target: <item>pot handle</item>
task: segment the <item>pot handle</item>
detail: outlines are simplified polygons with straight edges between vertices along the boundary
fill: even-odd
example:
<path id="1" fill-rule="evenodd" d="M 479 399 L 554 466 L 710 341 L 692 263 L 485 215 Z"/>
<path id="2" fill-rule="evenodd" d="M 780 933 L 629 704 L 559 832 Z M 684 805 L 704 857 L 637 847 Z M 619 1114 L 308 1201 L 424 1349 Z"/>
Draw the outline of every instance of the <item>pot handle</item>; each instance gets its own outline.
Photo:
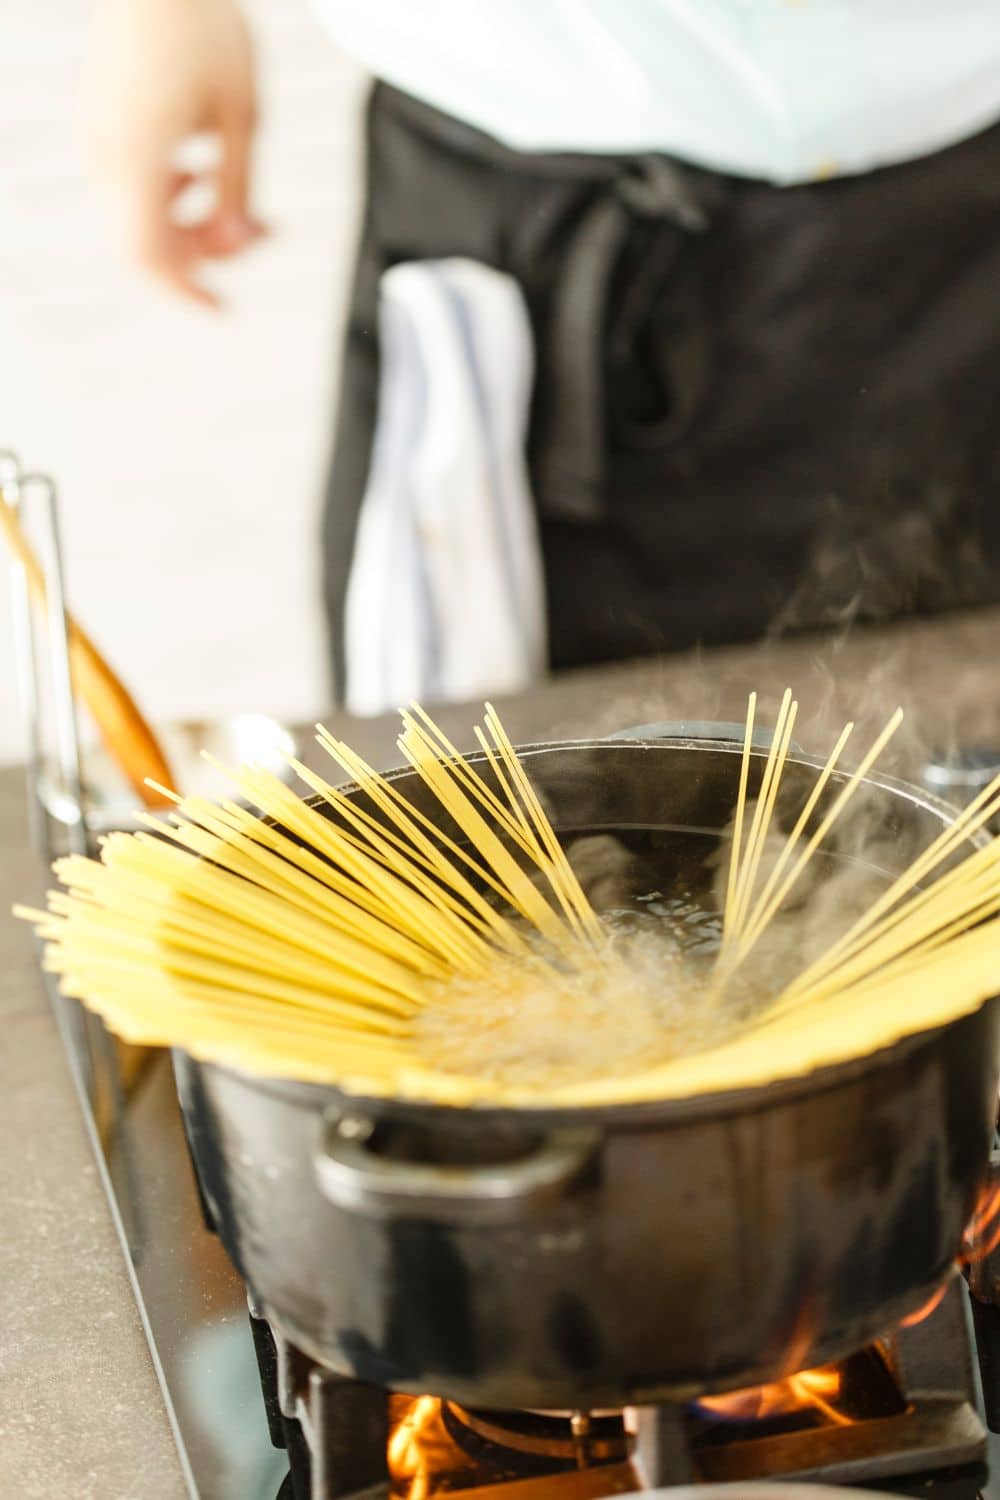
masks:
<path id="1" fill-rule="evenodd" d="M 326 1199 L 341 1209 L 380 1218 L 409 1218 L 465 1224 L 493 1223 L 554 1199 L 568 1188 L 595 1156 L 600 1140 L 598 1131 L 564 1129 L 550 1132 L 528 1153 L 511 1161 L 473 1166 L 409 1162 L 380 1155 L 370 1146 L 375 1123 L 366 1117 L 352 1114 L 326 1116 L 322 1141 L 314 1163 L 319 1187 Z"/>
<path id="2" fill-rule="evenodd" d="M 628 727 L 605 737 L 610 741 L 633 740 L 681 739 L 732 744 L 742 747 L 745 735 L 745 723 L 683 720 L 657 722 Z M 772 730 L 765 727 L 757 727 L 752 735 L 751 744 L 754 750 L 765 753 L 771 748 Z M 792 740 L 789 746 L 790 751 L 801 754 L 801 746 Z"/>

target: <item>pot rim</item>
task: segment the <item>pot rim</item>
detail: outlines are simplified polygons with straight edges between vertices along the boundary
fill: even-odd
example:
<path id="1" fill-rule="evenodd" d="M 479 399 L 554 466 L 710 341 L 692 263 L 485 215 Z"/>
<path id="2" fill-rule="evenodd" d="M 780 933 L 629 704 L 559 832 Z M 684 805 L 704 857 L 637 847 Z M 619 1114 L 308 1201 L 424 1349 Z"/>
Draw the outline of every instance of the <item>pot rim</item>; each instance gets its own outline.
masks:
<path id="1" fill-rule="evenodd" d="M 417 1117 L 438 1122 L 474 1120 L 483 1126 L 520 1124 L 540 1129 L 581 1124 L 632 1127 L 763 1111 L 775 1103 L 830 1089 L 870 1072 L 874 1074 L 977 1016 L 1000 998 L 994 995 L 970 1012 L 942 1026 L 914 1033 L 873 1052 L 764 1084 L 661 1100 L 652 1099 L 619 1104 L 530 1106 L 486 1104 L 454 1105 L 396 1095 L 369 1095 L 351 1092 L 336 1084 L 324 1084 L 254 1073 L 228 1065 L 200 1060 L 177 1048 L 188 1064 L 230 1076 L 259 1091 L 334 1112 L 368 1110 L 380 1116 Z M 612 748 L 636 751 L 710 748 L 720 754 L 742 755 L 743 745 L 733 740 L 684 735 L 621 738 L 609 737 L 543 741 L 516 747 L 519 757 L 566 751 Z M 877 774 L 864 777 L 862 782 L 901 799 L 947 823 L 953 821 L 959 808 L 903 779 Z M 821 771 L 826 760 L 797 751 L 787 756 L 786 764 Z M 416 775 L 411 766 L 401 766 L 381 773 L 388 781 Z M 973 849 L 987 844 L 990 836 L 982 829 L 966 840 Z M 485 754 L 477 751 L 462 755 L 468 763 L 486 764 Z M 355 781 L 337 783 L 337 790 L 349 793 L 360 789 Z M 304 799 L 311 807 L 323 803 L 323 795 L 318 793 Z M 750 754 L 763 761 L 766 751 L 754 750 Z M 851 772 L 835 771 L 833 776 L 845 779 Z M 576 831 L 571 827 L 558 829 L 559 833 Z"/>
<path id="2" fill-rule="evenodd" d="M 447 1127 L 448 1122 L 480 1125 L 485 1129 L 517 1125 L 541 1131 L 582 1126 L 628 1129 L 690 1122 L 707 1117 L 725 1118 L 762 1112 L 780 1103 L 828 1091 L 868 1074 L 875 1075 L 913 1053 L 933 1046 L 943 1036 L 1000 1002 L 1000 995 L 987 998 L 978 1008 L 945 1025 L 911 1035 L 874 1052 L 765 1084 L 667 1099 L 651 1099 L 619 1104 L 524 1106 L 489 1103 L 456 1105 L 396 1095 L 370 1095 L 350 1092 L 340 1086 L 256 1074 L 228 1065 L 201 1060 L 177 1048 L 188 1065 L 231 1077 L 250 1089 L 334 1114 L 371 1114 L 380 1118 L 419 1120 Z"/>
<path id="3" fill-rule="evenodd" d="M 740 756 L 744 753 L 742 741 L 689 734 L 637 737 L 625 730 L 608 736 L 536 741 L 514 747 L 519 758 L 553 752 L 614 748 L 637 751 L 709 748 L 718 754 Z M 876 773 L 862 777 L 862 783 L 890 793 L 936 816 L 943 822 L 952 822 L 961 809 L 919 785 L 902 778 Z M 785 766 L 801 766 L 818 772 L 826 766 L 826 759 L 792 747 L 787 754 Z M 410 765 L 401 765 L 379 772 L 385 779 L 392 781 L 417 774 Z M 469 764 L 486 765 L 488 760 L 481 750 L 463 753 L 461 758 Z M 360 790 L 357 782 L 349 781 L 332 783 L 338 790 L 348 794 Z M 968 839 L 971 846 L 982 847 L 991 837 L 982 830 Z M 836 769 L 830 780 L 845 780 L 852 773 L 848 770 Z M 762 761 L 766 759 L 766 750 L 751 749 L 751 758 Z M 323 801 L 322 794 L 314 794 L 304 800 L 312 806 Z"/>

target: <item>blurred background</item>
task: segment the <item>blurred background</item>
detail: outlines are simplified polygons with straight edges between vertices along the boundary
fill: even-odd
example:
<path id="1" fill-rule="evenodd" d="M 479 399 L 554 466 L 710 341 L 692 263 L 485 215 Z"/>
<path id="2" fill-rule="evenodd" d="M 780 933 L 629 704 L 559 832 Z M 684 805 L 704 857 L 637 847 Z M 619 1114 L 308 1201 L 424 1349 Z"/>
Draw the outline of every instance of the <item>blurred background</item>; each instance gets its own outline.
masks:
<path id="1" fill-rule="evenodd" d="M 252 711 L 287 723 L 323 714 L 337 702 L 365 716 L 416 698 L 435 705 L 513 694 L 564 668 L 1000 605 L 1000 471 L 993 398 L 1000 247 L 1000 20 L 978 0 L 913 21 L 904 0 L 857 9 L 822 0 L 807 5 L 538 3 L 466 7 L 460 1 L 234 0 L 7 1 L 0 9 L 0 445 L 58 482 L 69 604 L 156 726 Z M 135 242 L 163 273 L 179 245 L 199 245 L 193 270 L 225 303 L 219 316 L 165 292 L 126 261 L 84 156 L 79 85 L 93 15 L 107 179 L 127 187 Z M 219 127 L 227 170 L 217 210 L 180 230 L 177 147 L 205 122 Z M 6 570 L 0 569 L 0 763 L 22 755 Z M 256 51 L 260 110 L 249 198 L 235 190 L 255 96 L 242 15 Z M 375 70 L 368 163 L 360 158 L 366 76 L 331 37 Z M 339 405 L 341 425 L 327 504 L 322 497 Z M 354 259 L 358 262 L 349 342 L 343 342 Z M 374 207 L 359 241 L 362 193 Z"/>
<path id="2" fill-rule="evenodd" d="M 77 0 L 5 0 L 0 10 L 0 384 L 0 445 L 15 448 L 26 467 L 50 471 L 59 483 L 70 603 L 155 722 L 250 709 L 299 720 L 320 713 L 328 702 L 316 540 L 339 343 L 358 212 L 360 125 L 366 78 L 332 44 L 308 4 L 246 0 L 257 39 L 263 114 L 257 149 L 257 205 L 275 234 L 249 254 L 212 267 L 211 279 L 230 305 L 218 318 L 157 292 L 121 260 L 85 167 L 77 124 L 80 65 L 90 7 Z M 0 568 L 0 763 L 24 754 L 13 663 L 7 569 Z"/>

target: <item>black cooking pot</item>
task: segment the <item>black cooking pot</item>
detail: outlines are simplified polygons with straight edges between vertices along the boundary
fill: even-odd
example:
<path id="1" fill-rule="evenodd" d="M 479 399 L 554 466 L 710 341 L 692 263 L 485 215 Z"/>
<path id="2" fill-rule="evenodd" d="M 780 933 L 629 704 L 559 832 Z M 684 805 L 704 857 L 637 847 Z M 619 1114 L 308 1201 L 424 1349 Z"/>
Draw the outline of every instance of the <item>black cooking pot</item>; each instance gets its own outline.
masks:
<path id="1" fill-rule="evenodd" d="M 991 1001 L 972 1015 L 859 1060 L 761 1088 L 678 1101 L 581 1109 L 456 1109 L 399 1100 L 359 1100 L 329 1087 L 258 1078 L 177 1056 L 178 1087 L 202 1191 L 216 1229 L 265 1313 L 295 1345 L 336 1370 L 388 1387 L 439 1394 L 472 1406 L 547 1408 L 621 1406 L 752 1384 L 845 1355 L 912 1313 L 949 1273 L 987 1168 L 997 1086 L 997 1004 Z M 738 744 L 711 740 L 728 728 L 688 727 L 686 737 L 542 745 L 521 754 L 562 838 L 608 830 L 663 859 L 676 847 L 697 870 L 732 814 L 741 760 Z M 888 875 L 901 870 L 949 817 L 949 810 L 903 784 L 872 779 L 862 795 L 879 820 L 878 854 Z M 796 753 L 786 768 L 783 789 L 799 806 L 820 764 Z M 400 772 L 395 784 L 428 812 L 437 810 L 414 773 Z M 764 761 L 754 756 L 751 793 Z"/>

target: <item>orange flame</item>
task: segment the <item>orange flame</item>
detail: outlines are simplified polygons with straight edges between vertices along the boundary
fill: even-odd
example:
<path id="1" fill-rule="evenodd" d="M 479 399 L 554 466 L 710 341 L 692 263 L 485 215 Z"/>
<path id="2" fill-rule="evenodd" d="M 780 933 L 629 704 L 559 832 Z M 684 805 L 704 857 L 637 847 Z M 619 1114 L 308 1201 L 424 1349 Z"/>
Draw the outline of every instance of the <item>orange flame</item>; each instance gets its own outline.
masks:
<path id="1" fill-rule="evenodd" d="M 850 1425 L 852 1419 L 837 1409 L 834 1403 L 842 1391 L 842 1371 L 837 1365 L 827 1365 L 795 1374 L 777 1382 L 717 1396 L 704 1397 L 698 1402 L 701 1408 L 735 1420 L 758 1420 L 803 1410 L 816 1410 L 834 1425 Z"/>
<path id="2" fill-rule="evenodd" d="M 814 1299 L 807 1295 L 799 1303 L 783 1356 L 777 1370 L 778 1380 L 776 1384 L 782 1383 L 787 1379 L 800 1373 L 806 1365 L 814 1341 L 816 1330 Z"/>
<path id="3" fill-rule="evenodd" d="M 959 1272 L 984 1260 L 1000 1245 L 1000 1183 L 988 1182 L 980 1190 L 974 1210 L 963 1232 L 960 1251 L 954 1262 L 954 1269 Z M 934 1312 L 945 1296 L 950 1282 L 946 1279 L 921 1307 L 900 1321 L 901 1328 L 913 1327 L 922 1322 Z"/>
<path id="4" fill-rule="evenodd" d="M 926 1320 L 936 1309 L 944 1298 L 950 1283 L 946 1280 L 919 1308 L 900 1320 L 899 1327 L 906 1328 L 915 1326 Z"/>
<path id="5" fill-rule="evenodd" d="M 432 1476 L 431 1449 L 426 1440 L 440 1418 L 440 1401 L 433 1396 L 422 1396 L 413 1401 L 389 1439 L 387 1453 L 391 1478 L 405 1500 L 428 1500 Z"/>
<path id="6" fill-rule="evenodd" d="M 962 1250 L 958 1259 L 960 1265 L 968 1266 L 985 1259 L 1000 1243 L 1000 1183 L 983 1185 L 975 1209 L 963 1234 Z"/>

